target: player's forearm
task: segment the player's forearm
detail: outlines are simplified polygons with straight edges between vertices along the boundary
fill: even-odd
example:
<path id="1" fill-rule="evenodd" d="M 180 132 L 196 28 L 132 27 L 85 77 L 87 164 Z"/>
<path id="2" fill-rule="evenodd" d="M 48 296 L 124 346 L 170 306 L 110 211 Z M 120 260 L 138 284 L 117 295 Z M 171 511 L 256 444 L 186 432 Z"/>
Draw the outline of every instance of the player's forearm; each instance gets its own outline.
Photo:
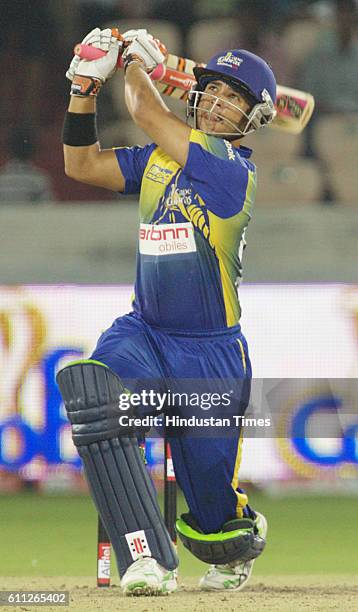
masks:
<path id="1" fill-rule="evenodd" d="M 67 139 L 69 134 L 76 146 L 71 146 L 64 143 L 64 155 L 65 171 L 66 175 L 82 182 L 88 182 L 87 173 L 100 149 L 98 142 L 81 146 L 77 144 L 80 140 L 81 123 L 74 125 L 73 130 L 67 131 Z M 75 115 L 81 115 L 81 117 L 69 117 L 72 121 L 77 119 L 81 122 L 85 119 L 85 129 L 87 133 L 92 121 L 94 126 L 92 140 L 95 140 L 95 134 L 96 130 L 95 126 L 96 100 L 96 96 L 89 96 L 84 98 L 75 96 L 71 96 L 68 112 Z M 79 131 L 78 137 L 72 132 Z M 84 142 L 88 142 L 88 135 L 86 136 Z M 64 140 L 66 140 L 65 133 Z"/>
<path id="2" fill-rule="evenodd" d="M 91 113 L 95 113 L 97 104 L 96 105 L 97 97 L 95 96 L 90 96 L 84 97 L 70 95 L 70 101 L 68 109 L 70 112 L 82 114 Z"/>
<path id="3" fill-rule="evenodd" d="M 99 146 L 97 142 L 96 144 L 84 147 L 75 147 L 64 145 L 64 162 L 66 175 L 81 182 L 87 183 L 91 183 L 90 176 L 91 166 L 99 152 Z"/>
<path id="4" fill-rule="evenodd" d="M 168 108 L 164 103 L 149 77 L 147 73 L 142 69 L 140 65 L 136 63 L 131 63 L 127 69 L 125 79 L 125 101 L 130 115 L 138 126 L 145 130 L 146 124 L 154 120 L 164 112 L 169 112 Z"/>

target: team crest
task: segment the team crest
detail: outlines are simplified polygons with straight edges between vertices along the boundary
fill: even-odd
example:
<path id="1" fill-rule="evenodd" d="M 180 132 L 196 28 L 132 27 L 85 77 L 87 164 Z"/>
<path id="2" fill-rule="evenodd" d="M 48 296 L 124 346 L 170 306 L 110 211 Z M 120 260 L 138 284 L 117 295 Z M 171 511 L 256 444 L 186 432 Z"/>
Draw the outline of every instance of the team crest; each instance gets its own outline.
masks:
<path id="1" fill-rule="evenodd" d="M 222 66 L 220 65 L 225 66 L 239 68 L 243 61 L 243 59 L 237 57 L 230 51 L 229 51 L 224 55 L 219 57 L 217 61 L 217 65 Z"/>

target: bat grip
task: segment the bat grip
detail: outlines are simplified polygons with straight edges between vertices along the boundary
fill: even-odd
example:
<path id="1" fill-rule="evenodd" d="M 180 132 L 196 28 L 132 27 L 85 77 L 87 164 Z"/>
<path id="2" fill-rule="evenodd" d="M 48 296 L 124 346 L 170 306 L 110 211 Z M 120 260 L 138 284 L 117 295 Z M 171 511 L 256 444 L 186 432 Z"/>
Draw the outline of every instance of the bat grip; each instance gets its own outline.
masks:
<path id="1" fill-rule="evenodd" d="M 78 56 L 82 59 L 91 60 L 95 60 L 105 56 L 106 52 L 91 45 L 90 45 L 80 43 L 75 45 L 74 50 L 74 54 Z M 152 80 L 161 80 L 165 73 L 165 68 L 164 64 L 159 64 L 153 71 L 150 75 Z M 119 68 L 123 68 L 123 62 L 122 55 L 120 54 L 118 55 L 117 66 Z"/>
<path id="2" fill-rule="evenodd" d="M 101 58 L 105 56 L 106 52 L 91 45 L 90 45 L 80 43 L 75 45 L 74 50 L 74 54 L 82 59 L 91 60 L 96 60 Z M 121 54 L 118 55 L 117 65 L 118 69 L 123 67 L 123 62 Z"/>

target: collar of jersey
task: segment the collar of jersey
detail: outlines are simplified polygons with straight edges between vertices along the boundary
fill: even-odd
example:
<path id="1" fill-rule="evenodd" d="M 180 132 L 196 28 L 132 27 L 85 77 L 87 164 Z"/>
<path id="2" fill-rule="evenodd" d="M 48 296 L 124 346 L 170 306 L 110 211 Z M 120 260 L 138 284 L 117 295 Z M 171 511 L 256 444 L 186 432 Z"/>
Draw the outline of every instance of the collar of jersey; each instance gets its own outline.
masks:
<path id="1" fill-rule="evenodd" d="M 251 157 L 253 150 L 245 146 L 241 145 L 239 147 L 235 147 L 241 157 L 247 158 Z"/>

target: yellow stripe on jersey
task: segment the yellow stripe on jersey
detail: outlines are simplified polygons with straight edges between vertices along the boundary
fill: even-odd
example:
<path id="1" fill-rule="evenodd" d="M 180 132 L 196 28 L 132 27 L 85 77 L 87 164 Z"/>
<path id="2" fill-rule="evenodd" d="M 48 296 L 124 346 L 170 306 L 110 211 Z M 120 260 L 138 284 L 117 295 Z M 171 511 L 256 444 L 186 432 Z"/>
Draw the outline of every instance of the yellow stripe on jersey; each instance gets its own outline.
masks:
<path id="1" fill-rule="evenodd" d="M 213 247 L 218 260 L 221 280 L 226 317 L 226 323 L 228 327 L 234 326 L 239 322 L 241 311 L 235 283 L 240 266 L 239 257 L 239 249 L 244 230 L 249 222 L 249 216 L 242 211 L 233 217 L 226 219 L 217 216 L 209 210 L 208 212 L 210 232 L 210 243 Z"/>
<path id="2" fill-rule="evenodd" d="M 251 219 L 251 212 L 256 192 L 256 175 L 257 174 L 250 170 L 248 172 L 248 182 L 246 190 L 245 199 L 242 211 L 247 214 Z"/>
<path id="3" fill-rule="evenodd" d="M 228 270 L 224 263 L 222 258 L 219 258 L 220 273 L 222 285 L 224 301 L 226 316 L 226 323 L 228 327 L 230 327 L 238 324 L 241 314 L 241 310 L 235 289 L 231 279 L 229 275 Z"/>
<path id="4" fill-rule="evenodd" d="M 180 167 L 178 163 L 173 160 L 163 151 L 159 148 L 155 148 L 149 158 L 143 176 L 140 197 L 140 217 L 142 222 L 150 222 L 158 206 L 158 202 L 163 195 L 165 188 L 170 182 Z"/>
<path id="5" fill-rule="evenodd" d="M 240 304 L 238 298 L 236 284 L 238 269 L 242 266 L 239 257 L 239 250 L 244 231 L 251 217 L 251 212 L 255 195 L 256 187 L 256 177 L 255 173 L 249 170 L 248 173 L 248 180 L 243 208 L 240 212 L 233 216 L 226 219 L 219 217 L 208 210 L 210 233 L 210 245 L 215 248 L 215 253 L 218 258 L 226 316 L 226 323 L 228 327 L 234 326 L 239 322 L 241 314 Z"/>

